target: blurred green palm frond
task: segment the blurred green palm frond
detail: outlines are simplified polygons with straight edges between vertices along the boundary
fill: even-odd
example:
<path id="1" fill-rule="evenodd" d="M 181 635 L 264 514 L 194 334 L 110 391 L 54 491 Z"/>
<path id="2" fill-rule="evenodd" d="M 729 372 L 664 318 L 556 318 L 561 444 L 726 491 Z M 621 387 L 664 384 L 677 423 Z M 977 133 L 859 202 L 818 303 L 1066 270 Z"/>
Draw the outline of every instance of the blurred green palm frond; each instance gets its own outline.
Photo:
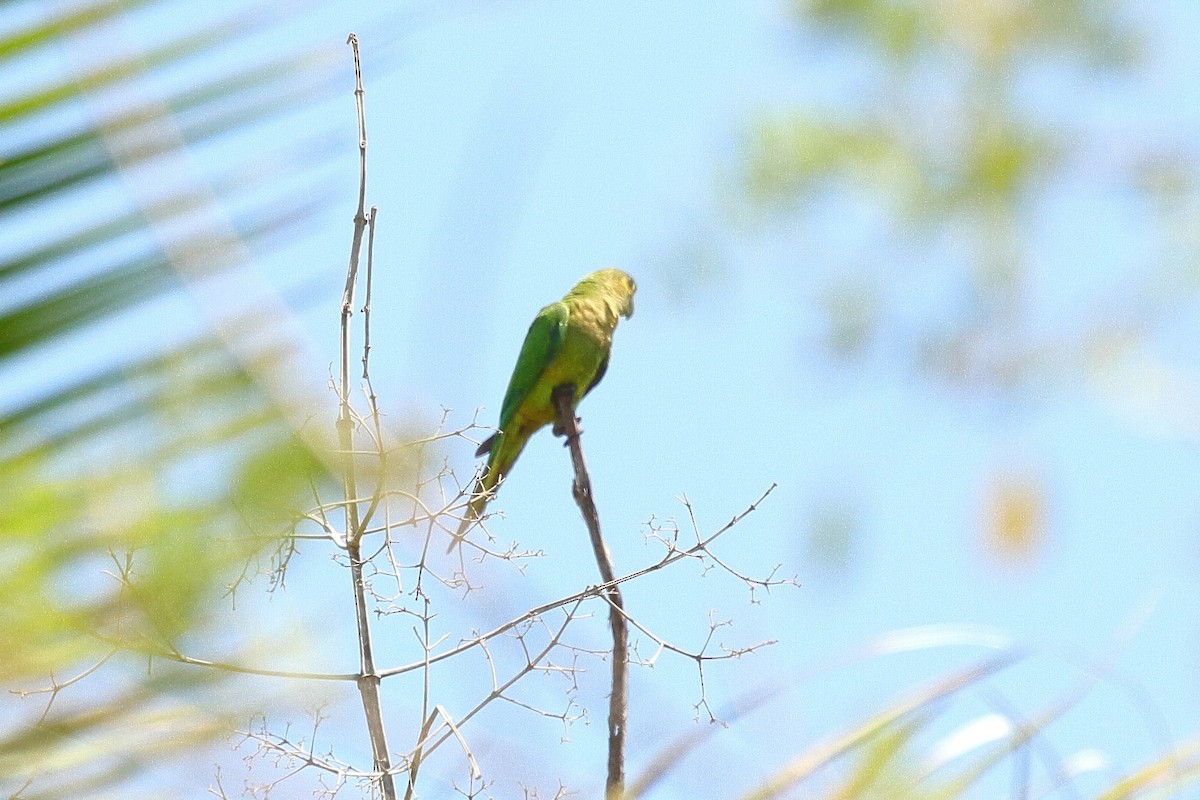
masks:
<path id="1" fill-rule="evenodd" d="M 1176 748 L 1120 780 L 1098 796 L 1096 800 L 1131 800 L 1150 797 L 1169 797 L 1176 787 L 1193 785 L 1200 781 L 1200 739 L 1196 739 Z"/>
<path id="2" fill-rule="evenodd" d="M 1018 674 L 1029 668 L 1034 653 L 1007 643 L 999 653 L 908 688 L 902 696 L 879 707 L 861 721 L 813 741 L 806 740 L 808 724 L 798 718 L 793 732 L 773 721 L 766 735 L 786 741 L 793 733 L 798 742 L 797 753 L 762 776 L 752 790 L 720 795 L 750 800 L 772 800 L 801 797 L 828 800 L 961 800 L 998 797 L 1096 797 L 1105 800 L 1188 796 L 1200 779 L 1200 740 L 1174 744 L 1152 710 L 1138 703 L 1137 691 L 1109 672 L 1109 660 L 1084 665 L 1085 674 L 1042 708 L 1024 714 L 1001 687 L 1026 679 Z M 1149 763 L 1123 775 L 1092 742 L 1062 745 L 1067 728 L 1055 729 L 1073 713 L 1089 714 L 1085 706 L 1099 684 L 1112 682 L 1141 710 L 1123 721 L 1126 725 L 1147 725 L 1157 741 Z M 725 756 L 701 752 L 717 728 L 696 729 L 657 754 L 624 794 L 627 799 L 654 797 L 652 788 L 689 759 L 702 761 L 707 772 Z M 759 709 L 778 703 L 782 689 L 746 698 L 724 724 L 741 725 Z M 890 648 L 940 646 L 933 638 L 922 643 L 901 634 L 881 649 L 867 648 L 841 665 L 898 651 Z M 711 775 L 717 786 L 730 783 L 729 775 Z"/>
<path id="3" fill-rule="evenodd" d="M 222 678 L 152 658 L 207 622 L 211 603 L 286 547 L 289 515 L 324 477 L 323 461 L 290 423 L 276 398 L 287 393 L 263 380 L 292 353 L 285 336 L 263 336 L 278 320 L 241 318 L 215 333 L 190 298 L 187 285 L 244 270 L 247 257 L 295 237 L 325 202 L 312 188 L 329 157 L 320 150 L 321 127 L 306 121 L 301 142 L 286 128 L 287 116 L 331 98 L 334 51 L 301 42 L 280 53 L 272 39 L 302 7 L 243 3 L 210 22 L 189 23 L 192 5 L 169 0 L 64 4 L 5 5 L 0 11 L 0 70 L 25 76 L 18 89 L 0 97 L 0 428 L 0 646 L 0 783 L 25 797 L 87 796 L 134 779 L 149 764 L 191 750 L 227 727 L 214 697 Z M 84 43 L 115 30 L 135 46 L 80 54 Z M 209 161 L 219 166 L 182 175 L 172 168 L 183 147 L 190 163 Z M 279 132 L 266 155 L 246 143 L 246 135 Z M 151 26 L 153 38 L 133 34 L 145 13 L 177 24 Z"/>
<path id="4" fill-rule="evenodd" d="M 786 797 L 809 797 L 842 800 L 957 800 L 966 798 L 1007 796 L 1016 797 L 1085 796 L 1074 783 L 1079 770 L 1052 745 L 1051 727 L 1085 701 L 1100 675 L 1090 675 L 1055 702 L 1026 719 L 1016 718 L 1001 694 L 987 688 L 988 681 L 1003 671 L 1020 667 L 1026 656 L 1015 650 L 931 681 L 878 711 L 863 722 L 806 748 L 766 779 L 760 787 L 742 796 L 746 800 L 769 800 Z M 1099 796 L 1107 800 L 1179 796 L 1200 781 L 1200 743 L 1168 746 L 1167 751 L 1136 771 L 1110 781 Z M 955 725 L 949 720 L 960 718 L 966 695 L 992 699 L 986 705 L 999 708 Z"/>

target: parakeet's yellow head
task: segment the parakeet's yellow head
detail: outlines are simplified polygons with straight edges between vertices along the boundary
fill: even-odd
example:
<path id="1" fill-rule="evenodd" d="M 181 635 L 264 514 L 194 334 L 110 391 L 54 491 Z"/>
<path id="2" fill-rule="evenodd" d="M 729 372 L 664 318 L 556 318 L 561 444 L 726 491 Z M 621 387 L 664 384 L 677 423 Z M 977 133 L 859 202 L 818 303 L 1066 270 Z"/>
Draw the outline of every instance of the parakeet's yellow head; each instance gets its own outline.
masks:
<path id="1" fill-rule="evenodd" d="M 630 275 L 620 269 L 606 268 L 589 274 L 578 283 L 571 293 L 578 295 L 598 295 L 607 299 L 616 312 L 627 318 L 632 317 L 634 312 L 633 297 L 637 288 L 636 283 Z"/>

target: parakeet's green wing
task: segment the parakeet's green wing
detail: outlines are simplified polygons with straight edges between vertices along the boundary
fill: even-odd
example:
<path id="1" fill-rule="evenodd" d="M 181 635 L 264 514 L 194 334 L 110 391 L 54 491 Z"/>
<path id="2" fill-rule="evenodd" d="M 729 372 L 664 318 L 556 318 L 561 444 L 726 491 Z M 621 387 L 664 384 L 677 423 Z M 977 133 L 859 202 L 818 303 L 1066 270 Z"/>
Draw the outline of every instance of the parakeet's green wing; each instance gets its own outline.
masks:
<path id="1" fill-rule="evenodd" d="M 606 353 L 603 358 L 595 375 L 592 380 L 586 388 L 583 394 L 584 396 L 597 386 L 603 377 L 608 367 L 610 354 Z"/>
<path id="2" fill-rule="evenodd" d="M 569 307 L 562 302 L 556 302 L 542 309 L 531 324 L 523 344 L 502 404 L 499 422 L 500 431 L 506 430 L 521 403 L 535 386 L 546 367 L 555 357 L 561 348 L 569 318 Z"/>

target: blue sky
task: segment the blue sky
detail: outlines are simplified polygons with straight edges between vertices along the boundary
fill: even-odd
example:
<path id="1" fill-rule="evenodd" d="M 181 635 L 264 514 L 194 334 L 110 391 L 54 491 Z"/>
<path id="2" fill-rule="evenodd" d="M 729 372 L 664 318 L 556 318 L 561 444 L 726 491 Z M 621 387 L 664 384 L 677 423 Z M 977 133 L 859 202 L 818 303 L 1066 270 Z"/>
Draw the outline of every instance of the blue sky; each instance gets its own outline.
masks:
<path id="1" fill-rule="evenodd" d="M 492 424 L 524 332 L 536 311 L 596 267 L 621 266 L 639 281 L 636 316 L 619 327 L 609 375 L 580 409 L 593 482 L 618 571 L 631 571 L 656 557 L 642 535 L 646 519 L 682 517 L 681 494 L 691 498 L 703 530 L 713 530 L 778 482 L 769 500 L 717 548 L 722 557 L 759 575 L 779 563 L 802 584 L 750 606 L 744 586 L 682 567 L 627 586 L 627 604 L 638 618 L 686 644 L 704 639 L 710 609 L 736 623 L 719 635 L 732 646 L 777 638 L 777 646 L 709 670 L 708 697 L 718 707 L 761 685 L 789 685 L 773 707 L 718 734 L 706 754 L 724 765 L 719 776 L 691 762 L 659 797 L 731 796 L 816 740 L 877 709 L 886 698 L 985 653 L 968 647 L 878 657 L 798 682 L 811 666 L 899 629 L 930 625 L 983 626 L 1043 652 L 1104 655 L 1134 618 L 1142 620 L 1119 648 L 1116 667 L 1149 697 L 1177 740 L 1196 734 L 1200 543 L 1196 428 L 1185 412 L 1197 409 L 1196 302 L 1182 302 L 1129 359 L 1127 384 L 1093 381 L 1081 369 L 1055 373 L 1044 388 L 1014 397 L 948 387 L 915 375 L 899 342 L 883 341 L 865 367 L 835 363 L 821 350 L 818 279 L 837 266 L 812 262 L 838 245 L 827 240 L 810 255 L 786 222 L 763 233 L 731 224 L 741 142 L 753 113 L 766 106 L 837 96 L 839 63 L 823 63 L 788 26 L 784 3 L 469 3 L 443 15 L 416 4 L 412 29 L 368 16 L 358 4 L 336 2 L 308 11 L 280 37 L 327 38 L 336 49 L 351 26 L 365 53 L 371 202 L 379 206 L 373 383 L 391 420 L 434 420 L 448 407 L 451 426 L 468 423 L 477 407 Z M 1116 187 L 1091 182 L 1084 168 L 1061 188 L 1062 205 L 1032 237 L 1032 305 L 1048 331 L 1072 331 L 1136 286 L 1146 260 L 1136 238 L 1146 221 Z M 523 576 L 497 574 L 456 613 L 489 621 L 594 581 L 594 566 L 570 496 L 568 456 L 547 432 L 532 442 L 496 504 L 495 536 L 547 551 Z M 1194 95 L 1196 10 L 1181 0 L 1132 11 L 1152 54 L 1137 78 L 1118 87 L 1085 87 L 1084 102 L 1064 112 L 1063 126 L 1099 135 L 1094 164 L 1127 138 L 1160 137 L 1194 146 L 1200 103 Z M 342 137 L 324 140 L 338 160 L 320 188 L 340 201 L 296 246 L 256 262 L 252 268 L 294 306 L 296 329 L 310 368 L 300 378 L 320 392 L 336 353 L 336 312 L 349 237 L 356 155 L 348 68 L 345 93 L 320 111 L 322 124 L 343 116 Z M 980 545 L 980 507 L 990 479 L 1006 470 L 1033 471 L 1046 485 L 1049 519 L 1044 547 L 1030 566 L 1004 569 Z M 1126 692 L 1103 684 L 1047 736 L 1060 755 L 1095 747 L 1122 771 L 1163 749 Z M 660 666 L 632 672 L 631 771 L 691 722 L 695 671 L 664 656 Z M 1081 679 L 1079 667 L 1043 653 L 996 683 L 1010 704 L 1030 717 Z M 814 559 L 807 545 L 816 512 L 846 509 L 854 521 L 849 564 L 839 571 Z M 945 258 L 895 282 L 913 307 L 941 314 L 963 266 Z M 573 732 L 566 783 L 594 792 L 603 714 L 596 704 L 590 726 Z M 445 454 L 463 477 L 475 467 L 470 446 L 456 442 Z M 270 604 L 285 629 L 305 628 L 290 598 Z M 289 593 L 331 568 L 320 556 L 301 566 Z M 973 696 L 949 714 L 960 723 L 986 712 L 987 701 Z M 219 148 L 195 154 L 198 170 L 229 155 Z M 713 265 L 697 276 L 686 254 L 698 248 Z M 407 661 L 397 640 L 387 639 L 385 655 Z M 1144 391 L 1155 375 L 1166 376 L 1163 393 Z M 835 236 L 855 237 L 853 218 Z M 316 120 L 296 119 L 298 137 Z"/>

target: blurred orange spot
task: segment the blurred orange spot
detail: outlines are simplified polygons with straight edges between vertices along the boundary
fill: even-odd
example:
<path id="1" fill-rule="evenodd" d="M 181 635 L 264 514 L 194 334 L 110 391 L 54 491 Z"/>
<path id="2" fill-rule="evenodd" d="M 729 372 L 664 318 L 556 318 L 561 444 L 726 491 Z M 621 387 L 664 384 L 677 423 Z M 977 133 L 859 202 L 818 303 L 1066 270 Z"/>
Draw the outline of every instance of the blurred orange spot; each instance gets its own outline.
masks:
<path id="1" fill-rule="evenodd" d="M 983 535 L 985 548 L 999 559 L 1012 563 L 1032 561 L 1040 552 L 1044 545 L 1046 526 L 1047 491 L 1043 480 L 1031 471 L 1001 473 L 991 479 L 985 491 L 983 507 Z"/>

